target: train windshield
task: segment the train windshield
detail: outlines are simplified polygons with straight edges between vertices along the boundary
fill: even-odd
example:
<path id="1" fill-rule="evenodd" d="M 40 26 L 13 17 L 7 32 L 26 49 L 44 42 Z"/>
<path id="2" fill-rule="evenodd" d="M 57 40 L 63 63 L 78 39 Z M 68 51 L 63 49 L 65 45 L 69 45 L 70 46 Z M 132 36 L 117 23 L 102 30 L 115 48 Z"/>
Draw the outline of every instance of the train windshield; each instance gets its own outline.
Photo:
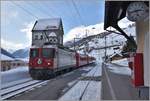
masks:
<path id="1" fill-rule="evenodd" d="M 39 56 L 38 49 L 31 49 L 30 53 L 30 57 L 33 58 L 38 57 Z"/>
<path id="2" fill-rule="evenodd" d="M 44 48 L 43 50 L 42 48 L 42 57 L 47 58 L 54 58 L 55 54 L 55 53 L 54 49 L 50 48 L 52 49 L 48 48 Z"/>

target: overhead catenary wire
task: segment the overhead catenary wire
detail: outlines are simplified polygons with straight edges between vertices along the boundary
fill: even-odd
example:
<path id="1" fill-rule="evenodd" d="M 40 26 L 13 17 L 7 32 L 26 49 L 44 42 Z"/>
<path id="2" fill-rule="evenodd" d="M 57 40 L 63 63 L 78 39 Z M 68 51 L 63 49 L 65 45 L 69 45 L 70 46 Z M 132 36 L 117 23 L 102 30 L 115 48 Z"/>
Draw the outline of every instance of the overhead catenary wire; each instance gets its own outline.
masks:
<path id="1" fill-rule="evenodd" d="M 36 2 L 38 4 L 39 7 L 34 7 L 39 10 L 42 13 L 45 15 L 49 16 L 49 17 L 54 17 L 55 16 L 46 11 L 43 9 L 44 6 L 41 7 L 41 3 L 38 2 Z M 33 3 L 33 1 L 30 2 Z M 33 6 L 32 4 L 31 6 Z M 40 7 L 40 8 L 39 7 Z"/>
<path id="2" fill-rule="evenodd" d="M 16 6 L 20 8 L 27 13 L 37 19 L 40 19 L 38 17 L 26 9 L 20 5 L 15 3 L 16 2 L 10 1 L 11 2 Z"/>
<path id="3" fill-rule="evenodd" d="M 79 17 L 81 24 L 85 26 L 85 23 L 84 23 L 80 13 L 74 1 L 75 0 L 72 0 L 72 3 Z"/>
<path id="4" fill-rule="evenodd" d="M 41 3 L 38 5 L 42 5 L 40 6 L 46 9 L 50 10 L 50 12 L 46 12 L 49 14 L 54 17 L 57 15 L 60 16 L 60 14 L 59 15 L 57 11 L 57 13 L 54 11 L 54 9 L 48 4 L 52 2 L 49 1 L 45 1 Z M 56 15 L 55 15 L 53 14 L 57 14 Z M 51 15 L 50 13 L 51 11 Z M 39 2 L 38 1 L 38 3 L 39 3 Z M 44 6 L 43 7 L 43 5 L 44 5 Z M 44 10 L 44 9 L 43 8 L 43 10 Z M 55 13 L 54 13 L 54 12 L 55 12 Z M 60 13 L 60 12 L 59 12 L 59 13 Z"/>
<path id="5" fill-rule="evenodd" d="M 74 1 L 72 0 L 73 5 L 79 17 L 81 24 L 84 25 L 85 28 L 86 25 L 83 20 L 79 11 Z M 87 29 L 85 29 L 85 32 L 86 36 L 85 37 L 89 36 L 87 34 Z M 88 41 L 85 46 L 86 47 L 88 48 Z"/>

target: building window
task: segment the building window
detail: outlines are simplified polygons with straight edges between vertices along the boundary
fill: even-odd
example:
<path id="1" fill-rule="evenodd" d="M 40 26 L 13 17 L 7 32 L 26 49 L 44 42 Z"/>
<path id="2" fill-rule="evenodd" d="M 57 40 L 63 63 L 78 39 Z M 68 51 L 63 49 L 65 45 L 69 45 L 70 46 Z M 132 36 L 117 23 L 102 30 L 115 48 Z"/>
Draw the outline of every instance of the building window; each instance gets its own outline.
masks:
<path id="1" fill-rule="evenodd" d="M 38 35 L 35 35 L 34 38 L 36 40 L 38 40 Z"/>
<path id="2" fill-rule="evenodd" d="M 41 35 L 40 37 L 41 41 L 43 39 L 43 35 Z"/>

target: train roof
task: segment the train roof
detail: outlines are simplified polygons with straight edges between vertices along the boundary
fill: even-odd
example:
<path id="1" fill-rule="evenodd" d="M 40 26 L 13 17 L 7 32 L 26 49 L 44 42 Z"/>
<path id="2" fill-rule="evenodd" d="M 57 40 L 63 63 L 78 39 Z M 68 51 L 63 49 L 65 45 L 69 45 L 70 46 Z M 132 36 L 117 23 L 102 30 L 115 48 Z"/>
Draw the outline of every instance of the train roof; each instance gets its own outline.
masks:
<path id="1" fill-rule="evenodd" d="M 70 52 L 75 52 L 75 50 L 73 50 L 67 47 L 61 46 L 57 46 L 60 48 Z"/>
<path id="2" fill-rule="evenodd" d="M 51 18 L 49 19 L 40 19 L 36 21 L 32 30 L 33 31 L 47 30 L 55 29 L 59 29 L 62 25 L 62 21 L 61 18 Z"/>

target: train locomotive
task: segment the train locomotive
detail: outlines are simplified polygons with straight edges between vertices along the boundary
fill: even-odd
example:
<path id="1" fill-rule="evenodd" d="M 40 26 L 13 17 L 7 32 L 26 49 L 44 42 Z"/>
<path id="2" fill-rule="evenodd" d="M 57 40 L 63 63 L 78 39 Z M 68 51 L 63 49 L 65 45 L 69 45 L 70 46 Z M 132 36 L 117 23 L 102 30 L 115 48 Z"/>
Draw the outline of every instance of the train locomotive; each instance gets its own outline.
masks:
<path id="1" fill-rule="evenodd" d="M 80 67 L 94 62 L 95 60 L 95 58 L 84 54 L 80 54 L 74 50 L 72 50 L 68 48 L 63 46 L 63 31 L 62 20 L 59 18 L 55 18 L 53 19 L 41 19 L 36 21 L 33 27 L 32 32 L 32 45 L 30 49 L 29 68 L 29 73 L 33 79 L 49 79 L 49 78 L 54 76 L 59 73 L 69 70 L 75 69 Z"/>

